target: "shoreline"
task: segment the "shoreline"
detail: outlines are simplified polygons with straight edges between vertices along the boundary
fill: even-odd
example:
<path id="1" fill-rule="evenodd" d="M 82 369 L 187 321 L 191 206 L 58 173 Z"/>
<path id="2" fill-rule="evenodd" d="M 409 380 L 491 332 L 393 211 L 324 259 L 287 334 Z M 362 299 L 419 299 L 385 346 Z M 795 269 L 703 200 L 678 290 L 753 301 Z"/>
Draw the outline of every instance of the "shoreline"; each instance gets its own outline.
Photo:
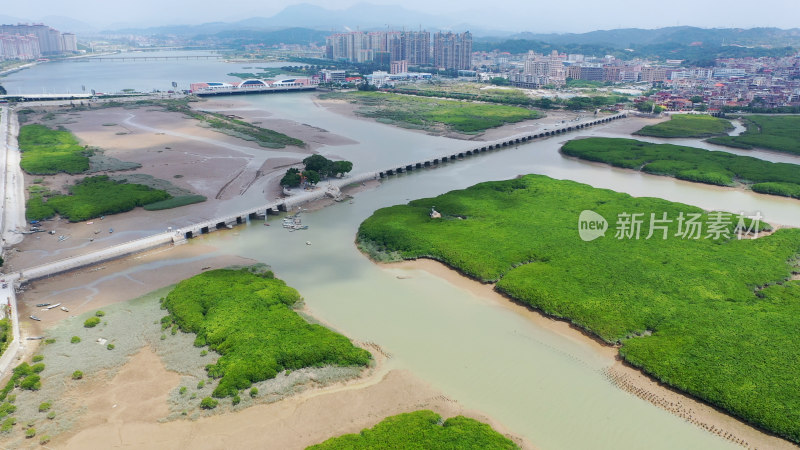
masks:
<path id="1" fill-rule="evenodd" d="M 170 448 L 224 448 L 226 436 L 241 436 L 245 446 L 258 447 L 264 436 L 271 436 L 280 448 L 302 448 L 342 434 L 357 433 L 376 424 L 389 416 L 421 409 L 431 409 L 444 418 L 463 415 L 485 422 L 526 449 L 535 447 L 523 438 L 479 411 L 468 410 L 407 370 L 391 366 L 391 357 L 377 343 L 352 340 L 355 345 L 367 349 L 373 355 L 374 363 L 355 377 L 329 384 L 305 384 L 298 388 L 303 390 L 279 400 L 190 420 L 183 419 L 167 420 L 167 399 L 178 387 L 176 380 L 186 376 L 167 369 L 167 361 L 150 346 L 146 344 L 128 356 L 125 363 L 89 377 L 81 384 L 66 390 L 61 408 L 67 407 L 71 414 L 77 414 L 74 425 L 54 437 L 51 445 L 58 448 L 100 448 L 99 442 L 121 446 L 146 447 L 153 444 Z M 156 249 L 49 278 L 33 282 L 22 296 L 26 309 L 33 311 L 35 302 L 56 298 L 70 308 L 70 312 L 41 313 L 43 321 L 24 325 L 25 335 L 42 334 L 71 316 L 111 304 L 124 304 L 128 301 L 206 270 L 255 262 L 244 257 L 219 255 L 215 247 L 198 240 L 191 244 Z M 316 317 L 306 304 L 298 313 L 331 328 L 324 321 Z M 37 341 L 31 341 L 25 350 L 25 360 L 40 349 Z M 239 234 L 235 230 L 223 231 L 233 238 Z M 333 416 L 325 411 L 340 411 Z"/>
<path id="2" fill-rule="evenodd" d="M 556 318 L 524 304 L 494 290 L 494 284 L 484 284 L 465 275 L 444 263 L 427 258 L 386 263 L 376 263 L 379 267 L 406 270 L 421 270 L 508 310 L 516 313 L 538 326 L 553 332 L 565 338 L 585 344 L 608 360 L 608 365 L 601 374 L 614 386 L 707 431 L 731 442 L 747 448 L 798 449 L 795 444 L 757 428 L 703 401 L 662 383 L 622 359 L 616 346 L 604 342 L 587 331 L 577 327 L 565 319 Z"/>
<path id="3" fill-rule="evenodd" d="M 729 190 L 752 193 L 757 195 L 761 195 L 791 200 L 800 200 L 793 197 L 757 192 L 748 188 L 750 185 L 739 183 L 733 186 L 724 186 L 699 182 L 681 179 L 674 176 L 651 173 L 638 170 L 614 166 L 607 163 L 596 161 L 592 161 L 573 156 L 565 155 L 559 149 L 559 154 L 565 158 L 581 162 L 596 167 L 603 167 L 630 173 L 636 173 L 648 176 L 660 177 L 688 183 L 692 185 L 700 185 L 704 187 L 722 190 Z M 796 227 L 784 224 L 767 222 L 775 228 L 794 228 Z"/>

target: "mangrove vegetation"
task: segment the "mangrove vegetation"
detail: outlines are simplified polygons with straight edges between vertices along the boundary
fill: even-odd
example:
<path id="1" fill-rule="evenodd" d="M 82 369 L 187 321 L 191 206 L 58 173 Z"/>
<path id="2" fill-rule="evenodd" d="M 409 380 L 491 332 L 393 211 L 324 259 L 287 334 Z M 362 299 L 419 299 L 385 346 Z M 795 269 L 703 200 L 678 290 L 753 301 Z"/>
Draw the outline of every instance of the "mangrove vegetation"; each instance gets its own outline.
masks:
<path id="1" fill-rule="evenodd" d="M 643 171 L 652 174 L 669 176 L 684 180 L 723 186 L 734 186 L 737 182 L 746 185 L 756 192 L 796 198 L 800 198 L 800 166 L 787 163 L 775 163 L 751 157 L 670 144 L 654 144 L 631 139 L 615 138 L 587 138 L 567 142 L 561 149 L 562 154 L 590 161 L 605 163 L 617 167 Z"/>
<path id="2" fill-rule="evenodd" d="M 395 252 L 405 259 L 431 257 L 483 282 L 496 282 L 496 290 L 519 302 L 568 321 L 610 343 L 619 344 L 622 358 L 664 383 L 710 403 L 749 422 L 795 442 L 800 442 L 800 349 L 800 330 L 795 323 L 800 312 L 800 282 L 792 279 L 800 252 L 800 229 L 782 229 L 757 239 L 739 239 L 742 228 L 756 230 L 755 222 L 739 221 L 736 216 L 654 198 L 639 198 L 570 181 L 561 181 L 531 174 L 513 180 L 483 183 L 461 190 L 378 210 L 359 227 L 358 240 L 381 252 Z M 604 235 L 587 242 L 579 237 L 579 216 L 584 209 L 594 211 L 609 223 Z M 431 218 L 431 207 L 441 213 L 441 218 Z"/>
<path id="3" fill-rule="evenodd" d="M 647 136 L 669 138 L 698 138 L 714 136 L 726 133 L 734 128 L 728 120 L 707 115 L 689 114 L 676 114 L 670 116 L 670 120 L 654 125 L 647 125 L 633 134 Z"/>
<path id="4" fill-rule="evenodd" d="M 329 439 L 322 443 L 309 447 L 308 450 L 325 450 L 346 449 L 350 450 L 386 448 L 407 449 L 433 449 L 450 450 L 473 449 L 509 450 L 519 448 L 516 444 L 484 423 L 462 416 L 453 417 L 443 421 L 441 416 L 428 409 L 388 417 L 373 427 L 362 431 L 358 434 L 349 434 Z"/>
<path id="5" fill-rule="evenodd" d="M 386 123 L 396 124 L 404 127 L 430 130 L 441 127 L 463 133 L 479 133 L 488 129 L 501 126 L 505 124 L 540 118 L 542 114 L 533 110 L 515 106 L 459 101 L 368 91 L 354 91 L 350 92 L 335 92 L 324 94 L 320 98 L 345 100 L 359 105 L 358 114 Z"/>
<path id="6" fill-rule="evenodd" d="M 179 283 L 164 299 L 163 305 L 170 313 L 162 321 L 162 327 L 176 324 L 182 331 L 196 334 L 195 345 L 209 347 L 221 355 L 216 363 L 205 366 L 209 376 L 220 380 L 212 395 L 218 398 L 238 395 L 240 391 L 251 388 L 252 383 L 273 378 L 281 371 L 324 366 L 366 366 L 371 360 L 370 353 L 353 345 L 346 337 L 320 325 L 309 323 L 293 310 L 301 299 L 298 292 L 273 276 L 271 271 L 253 271 L 246 269 L 227 269 L 208 271 Z"/>

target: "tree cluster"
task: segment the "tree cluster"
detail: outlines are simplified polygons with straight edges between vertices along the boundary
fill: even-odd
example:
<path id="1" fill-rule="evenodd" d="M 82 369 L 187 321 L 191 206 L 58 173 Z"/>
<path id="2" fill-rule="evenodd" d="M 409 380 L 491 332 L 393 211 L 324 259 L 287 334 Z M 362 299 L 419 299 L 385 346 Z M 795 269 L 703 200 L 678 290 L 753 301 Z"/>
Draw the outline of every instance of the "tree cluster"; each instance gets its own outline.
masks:
<path id="1" fill-rule="evenodd" d="M 316 184 L 322 179 L 330 177 L 340 176 L 350 172 L 353 166 L 351 161 L 332 161 L 319 154 L 315 154 L 306 158 L 302 161 L 304 165 L 304 170 L 302 171 L 296 168 L 290 168 L 283 177 L 280 182 L 281 186 L 290 187 L 295 187 L 300 186 L 303 180 L 312 185 Z"/>

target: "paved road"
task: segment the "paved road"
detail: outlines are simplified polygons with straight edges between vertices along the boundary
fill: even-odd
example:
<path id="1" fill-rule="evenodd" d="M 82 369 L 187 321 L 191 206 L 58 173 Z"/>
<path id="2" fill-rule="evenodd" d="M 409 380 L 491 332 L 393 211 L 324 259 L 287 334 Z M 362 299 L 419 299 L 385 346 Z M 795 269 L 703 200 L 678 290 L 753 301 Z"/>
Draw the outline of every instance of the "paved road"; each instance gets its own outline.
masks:
<path id="1" fill-rule="evenodd" d="M 0 121 L 0 168 L 2 175 L 2 206 L 2 227 L 0 227 L 4 247 L 17 244 L 22 241 L 23 235 L 18 233 L 26 228 L 24 197 L 24 181 L 20 163 L 21 155 L 17 142 L 17 137 L 19 125 L 13 109 L 3 108 L 2 117 Z"/>
<path id="2" fill-rule="evenodd" d="M 21 171 L 19 167 L 19 151 L 17 147 L 15 130 L 10 131 L 10 124 L 17 125 L 8 107 L 1 107 L 0 116 L 0 191 L 2 210 L 0 210 L 0 234 L 2 238 L 2 248 L 15 244 L 22 240 L 23 235 L 11 232 L 17 227 L 24 224 L 24 200 Z M 15 277 L 10 277 L 2 273 L 2 267 L 0 270 L 0 306 L 3 310 L 2 316 L 5 316 L 5 307 L 10 305 L 13 333 L 13 341 L 0 358 L 0 378 L 4 375 L 16 359 L 18 351 L 22 344 L 17 313 L 17 307 L 14 286 Z"/>

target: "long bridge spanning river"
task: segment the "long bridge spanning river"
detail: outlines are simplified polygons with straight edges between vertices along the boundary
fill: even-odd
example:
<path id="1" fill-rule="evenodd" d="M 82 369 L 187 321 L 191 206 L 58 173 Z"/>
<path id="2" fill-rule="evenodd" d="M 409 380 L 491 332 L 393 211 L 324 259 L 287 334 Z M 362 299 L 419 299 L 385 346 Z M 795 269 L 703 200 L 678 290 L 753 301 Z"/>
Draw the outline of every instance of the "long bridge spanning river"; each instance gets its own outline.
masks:
<path id="1" fill-rule="evenodd" d="M 316 190 L 301 193 L 202 222 L 189 224 L 183 227 L 96 251 L 24 269 L 6 277 L 21 283 L 43 278 L 167 244 L 180 242 L 200 235 L 246 223 L 250 219 L 292 210 L 305 203 L 322 198 L 326 195 L 327 189 L 320 187 Z M 627 117 L 625 112 L 611 116 L 594 119 L 576 124 L 562 125 L 555 129 L 532 134 L 525 134 L 490 142 L 483 142 L 474 148 L 427 158 L 374 171 L 364 172 L 328 182 L 330 188 L 340 188 L 353 184 L 386 177 L 406 172 L 437 167 L 442 164 L 455 162 L 464 158 L 509 147 L 532 142 L 544 138 L 563 134 Z"/>

